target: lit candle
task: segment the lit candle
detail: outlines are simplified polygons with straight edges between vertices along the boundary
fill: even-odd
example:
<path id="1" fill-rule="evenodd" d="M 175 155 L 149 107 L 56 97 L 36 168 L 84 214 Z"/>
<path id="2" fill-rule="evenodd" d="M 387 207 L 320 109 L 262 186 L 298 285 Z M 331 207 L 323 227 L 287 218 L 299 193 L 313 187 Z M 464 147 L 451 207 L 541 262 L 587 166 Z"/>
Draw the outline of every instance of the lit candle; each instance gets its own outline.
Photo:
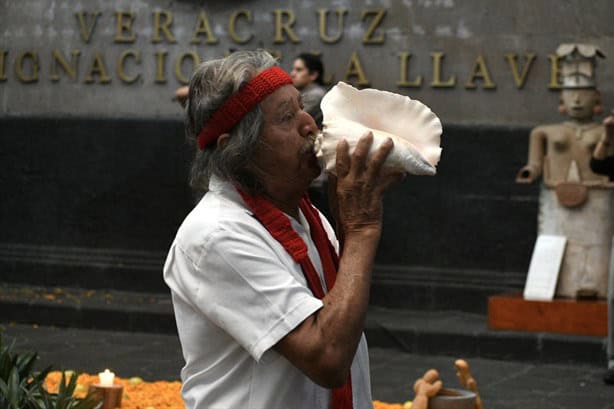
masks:
<path id="1" fill-rule="evenodd" d="M 114 373 L 109 371 L 109 369 L 105 369 L 105 371 L 99 373 L 99 383 L 100 385 L 105 387 L 109 387 L 113 386 L 114 378 L 115 374 Z"/>

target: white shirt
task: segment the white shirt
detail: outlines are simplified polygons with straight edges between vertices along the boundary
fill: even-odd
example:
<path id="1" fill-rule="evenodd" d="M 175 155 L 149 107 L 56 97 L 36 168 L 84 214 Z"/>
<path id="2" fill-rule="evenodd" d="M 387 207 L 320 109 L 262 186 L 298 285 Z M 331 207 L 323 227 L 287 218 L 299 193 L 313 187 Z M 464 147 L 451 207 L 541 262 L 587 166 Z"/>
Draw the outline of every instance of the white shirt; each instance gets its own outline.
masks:
<path id="1" fill-rule="evenodd" d="M 324 304 L 310 292 L 300 266 L 254 217 L 232 185 L 214 177 L 210 181 L 210 190 L 183 222 L 171 247 L 164 268 L 164 278 L 171 291 L 176 320 L 185 363 L 182 372 L 182 394 L 187 409 L 329 409 L 331 391 L 316 384 L 271 347 Z M 372 408 L 367 345 L 363 334 L 351 368 L 354 409 Z M 301 212 L 299 222 L 290 217 L 292 226 L 307 244 L 310 257 L 323 283 L 323 273 L 320 259 L 309 232 L 309 226 Z M 324 217 L 320 216 L 331 242 L 338 247 L 334 232 Z"/>

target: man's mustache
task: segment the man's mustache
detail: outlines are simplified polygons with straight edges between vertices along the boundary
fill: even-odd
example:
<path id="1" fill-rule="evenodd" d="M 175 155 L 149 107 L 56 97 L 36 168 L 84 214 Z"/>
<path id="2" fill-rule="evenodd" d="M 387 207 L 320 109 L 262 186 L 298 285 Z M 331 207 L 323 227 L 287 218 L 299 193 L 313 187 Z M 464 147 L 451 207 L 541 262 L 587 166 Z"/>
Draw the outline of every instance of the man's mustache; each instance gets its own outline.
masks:
<path id="1" fill-rule="evenodd" d="M 300 151 L 300 154 L 303 155 L 309 152 L 314 152 L 315 141 L 316 139 L 317 134 L 315 133 L 311 133 L 307 136 L 307 140 L 306 142 L 303 146 Z"/>

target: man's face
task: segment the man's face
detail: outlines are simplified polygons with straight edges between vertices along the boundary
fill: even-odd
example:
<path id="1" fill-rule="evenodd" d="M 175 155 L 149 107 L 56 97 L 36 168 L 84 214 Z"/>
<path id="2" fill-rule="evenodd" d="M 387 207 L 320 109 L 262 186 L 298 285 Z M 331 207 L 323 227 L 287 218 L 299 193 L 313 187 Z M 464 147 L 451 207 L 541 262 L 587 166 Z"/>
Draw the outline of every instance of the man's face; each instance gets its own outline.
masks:
<path id="1" fill-rule="evenodd" d="M 293 67 L 291 73 L 292 80 L 295 87 L 300 90 L 312 83 L 317 78 L 318 72 L 310 73 L 305 64 L 301 58 L 294 60 Z"/>
<path id="2" fill-rule="evenodd" d="M 306 190 L 313 179 L 319 175 L 321 170 L 313 150 L 313 144 L 317 131 L 317 127 L 311 116 L 303 110 L 299 92 L 291 85 L 284 85 L 264 99 L 261 104 L 264 117 L 264 122 L 259 145 L 256 150 L 253 163 L 254 170 L 263 182 L 266 190 L 274 189 L 278 192 L 302 192 Z"/>
<path id="3" fill-rule="evenodd" d="M 596 89 L 564 89 L 561 93 L 561 99 L 568 115 L 572 118 L 577 119 L 588 119 L 592 118 L 594 114 L 593 110 L 598 101 L 598 94 Z"/>

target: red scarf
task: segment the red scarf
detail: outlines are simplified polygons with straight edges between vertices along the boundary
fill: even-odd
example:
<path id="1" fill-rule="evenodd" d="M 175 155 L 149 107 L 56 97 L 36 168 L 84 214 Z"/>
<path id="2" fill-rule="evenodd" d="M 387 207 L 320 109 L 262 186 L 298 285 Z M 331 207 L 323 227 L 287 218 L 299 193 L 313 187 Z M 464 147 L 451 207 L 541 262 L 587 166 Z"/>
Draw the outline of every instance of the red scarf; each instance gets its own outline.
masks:
<path id="1" fill-rule="evenodd" d="M 260 222 L 267 230 L 284 248 L 301 267 L 310 289 L 315 296 L 320 299 L 324 298 L 326 292 L 315 268 L 309 258 L 307 246 L 298 234 L 292 227 L 289 218 L 270 202 L 260 196 L 254 197 L 237 188 L 244 201 Z M 325 231 L 318 212 L 305 195 L 300 202 L 300 208 L 309 224 L 311 237 L 318 251 L 324 272 L 326 287 L 330 292 L 334 285 L 338 267 L 338 256 Z M 331 409 L 353 409 L 351 375 L 346 382 L 342 387 L 332 389 Z"/>

